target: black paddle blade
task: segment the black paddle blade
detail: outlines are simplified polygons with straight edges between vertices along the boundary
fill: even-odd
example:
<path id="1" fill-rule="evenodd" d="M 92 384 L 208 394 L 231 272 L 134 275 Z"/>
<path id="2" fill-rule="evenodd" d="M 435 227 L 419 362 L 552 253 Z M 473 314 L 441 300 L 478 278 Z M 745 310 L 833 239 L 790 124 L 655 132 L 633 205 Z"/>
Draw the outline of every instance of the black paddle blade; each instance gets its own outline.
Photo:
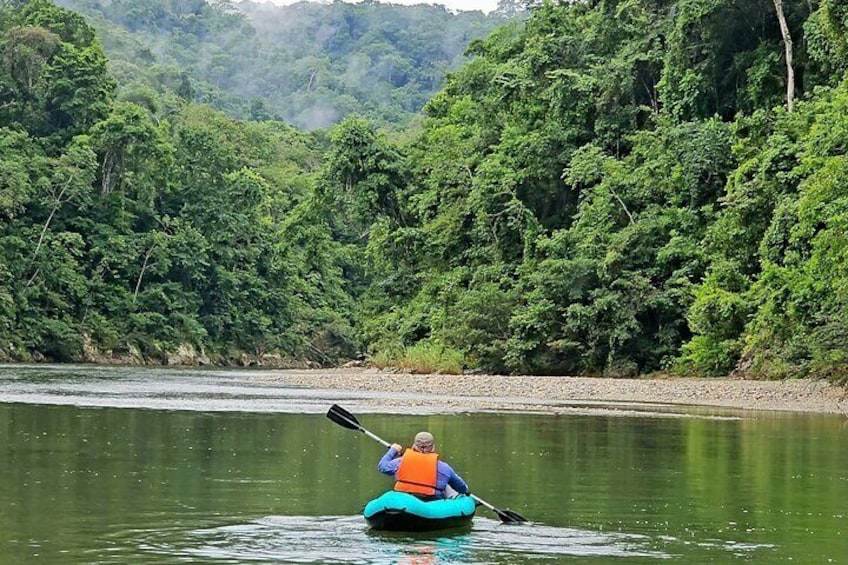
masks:
<path id="1" fill-rule="evenodd" d="M 496 513 L 503 523 L 515 524 L 520 523 L 528 522 L 528 520 L 516 512 L 506 509 L 495 509 Z"/>
<path id="2" fill-rule="evenodd" d="M 362 428 L 355 416 L 339 406 L 335 404 L 331 406 L 326 415 L 330 420 L 345 428 L 361 431 Z"/>

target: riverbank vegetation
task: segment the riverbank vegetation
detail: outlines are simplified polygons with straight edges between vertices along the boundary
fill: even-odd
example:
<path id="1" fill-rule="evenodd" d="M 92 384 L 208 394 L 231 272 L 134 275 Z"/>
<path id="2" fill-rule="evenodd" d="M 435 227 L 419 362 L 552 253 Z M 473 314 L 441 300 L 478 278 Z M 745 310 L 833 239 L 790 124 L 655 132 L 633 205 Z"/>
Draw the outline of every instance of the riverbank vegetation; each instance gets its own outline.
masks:
<path id="1" fill-rule="evenodd" d="M 274 120 L 237 121 L 197 102 L 189 89 L 138 95 L 117 89 L 94 31 L 82 17 L 43 0 L 3 3 L 0 81 L 0 356 L 22 360 L 37 355 L 59 360 L 121 356 L 168 361 L 180 350 L 212 362 L 249 356 L 331 363 L 365 354 L 388 363 L 413 351 L 474 369 L 510 373 L 627 376 L 662 371 L 704 376 L 737 373 L 758 377 L 828 376 L 839 380 L 848 368 L 848 91 L 848 10 L 837 0 L 696 0 L 544 2 L 530 9 L 527 21 L 510 21 L 468 47 L 469 59 L 425 105 L 420 122 L 390 134 L 366 118 L 351 116 L 329 130 L 306 132 Z"/>

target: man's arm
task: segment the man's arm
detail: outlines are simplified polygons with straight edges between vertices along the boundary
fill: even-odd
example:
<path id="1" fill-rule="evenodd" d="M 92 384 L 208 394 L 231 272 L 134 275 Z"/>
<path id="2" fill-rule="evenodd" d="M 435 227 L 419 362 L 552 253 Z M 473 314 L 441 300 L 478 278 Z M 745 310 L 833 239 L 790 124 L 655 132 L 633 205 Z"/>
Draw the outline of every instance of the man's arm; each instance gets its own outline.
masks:
<path id="1" fill-rule="evenodd" d="M 456 491 L 461 494 L 467 494 L 470 492 L 468 486 L 464 480 L 448 465 L 449 473 L 448 485 Z"/>
<path id="2" fill-rule="evenodd" d="M 398 457 L 402 449 L 398 444 L 393 444 L 383 456 L 378 463 L 378 470 L 382 473 L 393 477 L 398 468 L 400 463 L 400 457 Z"/>

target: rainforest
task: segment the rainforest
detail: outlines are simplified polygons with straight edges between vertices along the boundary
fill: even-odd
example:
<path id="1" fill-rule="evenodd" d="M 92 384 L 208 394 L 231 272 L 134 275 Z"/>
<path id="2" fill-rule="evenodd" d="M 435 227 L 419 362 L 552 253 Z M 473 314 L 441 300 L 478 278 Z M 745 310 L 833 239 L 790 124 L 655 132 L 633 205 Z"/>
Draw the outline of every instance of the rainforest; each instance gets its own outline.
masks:
<path id="1" fill-rule="evenodd" d="M 0 360 L 335 365 L 353 359 L 436 371 L 627 377 L 655 373 L 763 378 L 817 376 L 844 382 L 848 366 L 848 9 L 842 0 L 600 0 L 527 2 L 515 13 L 476 17 L 450 39 L 463 50 L 419 55 L 446 44 L 421 26 L 386 25 L 378 3 L 335 4 L 337 20 L 321 14 L 323 53 L 247 49 L 272 41 L 246 8 L 226 2 L 82 2 L 71 10 L 46 0 L 0 1 Z M 201 47 L 224 26 L 238 48 L 205 60 Z M 277 83 L 267 64 L 282 60 L 293 65 Z M 249 84 L 238 68 L 260 74 Z"/>

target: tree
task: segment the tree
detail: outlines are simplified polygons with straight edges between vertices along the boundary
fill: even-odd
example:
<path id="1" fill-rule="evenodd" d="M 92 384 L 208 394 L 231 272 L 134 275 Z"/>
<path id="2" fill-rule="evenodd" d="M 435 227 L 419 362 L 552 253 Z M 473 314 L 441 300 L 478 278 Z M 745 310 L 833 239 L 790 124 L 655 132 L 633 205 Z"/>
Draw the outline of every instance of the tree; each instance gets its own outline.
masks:
<path id="1" fill-rule="evenodd" d="M 147 112 L 139 106 L 129 103 L 118 103 L 113 106 L 109 115 L 106 119 L 95 124 L 90 128 L 92 139 L 100 154 L 100 185 L 102 194 L 107 195 L 121 186 L 126 173 L 134 169 L 134 160 L 143 162 L 146 153 L 150 151 L 156 136 L 155 130 Z"/>
<path id="2" fill-rule="evenodd" d="M 19 27 L 13 28 L 6 32 L 2 45 L 3 51 L 3 62 L 9 75 L 15 82 L 22 96 L 34 96 L 35 88 L 47 62 L 55 53 L 61 42 L 61 37 L 41 27 Z"/>
<path id="3" fill-rule="evenodd" d="M 787 90 L 786 100 L 788 112 L 792 112 L 794 107 L 795 87 L 795 79 L 793 63 L 793 49 L 792 38 L 783 8 L 783 0 L 774 0 L 774 4 L 778 19 L 785 48 L 785 61 L 787 69 L 786 85 Z"/>
<path id="4" fill-rule="evenodd" d="M 38 0 L 24 4 L 12 19 L 20 24 L 7 30 L 1 43 L 4 68 L 10 79 L 12 87 L 10 92 L 0 95 L 9 99 L 4 102 L 0 101 L 0 116 L 6 124 L 15 124 L 38 136 L 53 136 L 61 143 L 85 131 L 87 127 L 103 118 L 108 110 L 115 84 L 107 73 L 105 56 L 95 40 L 93 29 L 77 14 L 57 7 L 46 0 Z"/>
<path id="5" fill-rule="evenodd" d="M 37 276 L 41 273 L 43 265 L 40 260 L 39 253 L 54 219 L 66 203 L 74 203 L 78 205 L 85 205 L 89 195 L 94 176 L 94 155 L 89 146 L 87 138 L 78 138 L 68 149 L 65 153 L 51 163 L 52 175 L 46 194 L 42 195 L 42 203 L 49 211 L 42 227 L 27 267 L 32 274 L 27 282 L 27 286 L 31 285 Z"/>

